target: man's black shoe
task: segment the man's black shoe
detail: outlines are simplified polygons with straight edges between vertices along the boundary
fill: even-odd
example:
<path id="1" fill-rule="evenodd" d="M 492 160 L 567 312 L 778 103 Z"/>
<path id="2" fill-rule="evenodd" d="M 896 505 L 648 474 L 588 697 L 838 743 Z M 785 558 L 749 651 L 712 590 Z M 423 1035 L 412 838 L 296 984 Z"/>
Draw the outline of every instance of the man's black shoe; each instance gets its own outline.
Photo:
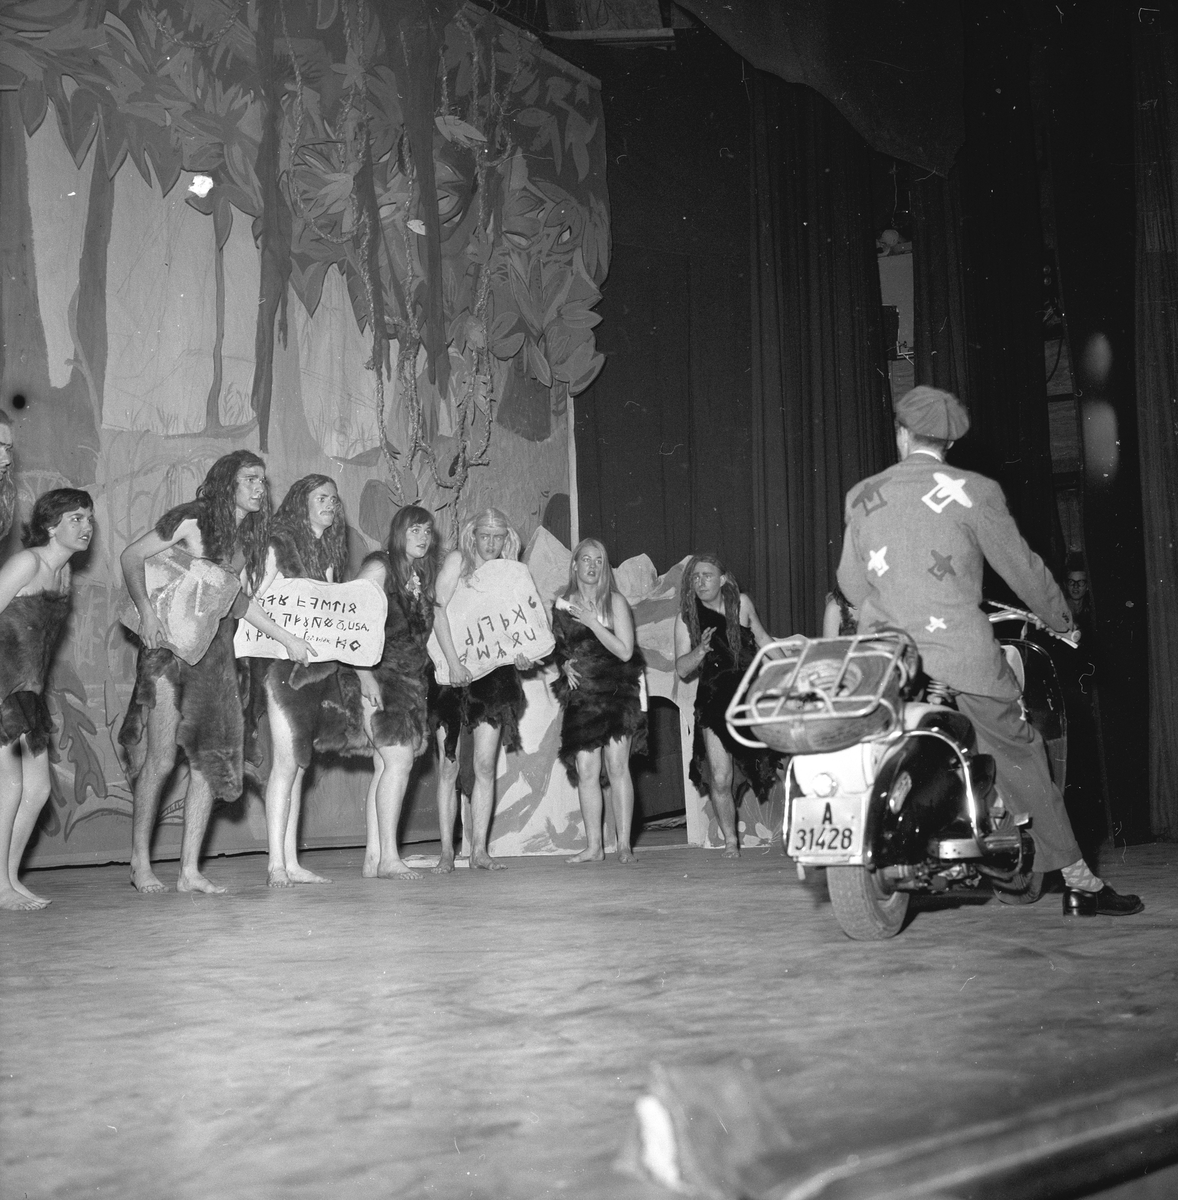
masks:
<path id="1" fill-rule="evenodd" d="M 1098 893 L 1069 887 L 1065 887 L 1063 898 L 1063 916 L 1084 917 L 1101 915 L 1124 916 L 1137 914 L 1144 910 L 1144 904 L 1137 895 L 1121 896 L 1106 884 Z"/>

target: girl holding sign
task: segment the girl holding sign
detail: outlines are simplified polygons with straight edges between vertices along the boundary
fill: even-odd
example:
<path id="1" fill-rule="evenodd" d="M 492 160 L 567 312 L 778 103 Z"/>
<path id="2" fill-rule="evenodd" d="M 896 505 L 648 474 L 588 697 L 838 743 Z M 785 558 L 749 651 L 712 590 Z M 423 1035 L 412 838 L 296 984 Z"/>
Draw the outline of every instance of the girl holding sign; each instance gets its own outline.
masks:
<path id="1" fill-rule="evenodd" d="M 53 728 L 44 696 L 50 665 L 71 607 L 70 558 L 88 549 L 93 533 L 93 504 L 88 492 L 73 489 L 55 489 L 38 498 L 22 539 L 26 548 L 13 556 L 0 571 L 0 866 L 4 869 L 0 889 L 0 909 L 27 911 L 42 909 L 51 902 L 29 891 L 18 879 L 21 858 L 50 791 L 49 745 Z"/>
<path id="2" fill-rule="evenodd" d="M 293 661 L 251 658 L 251 706 L 253 729 L 250 736 L 257 736 L 264 715 L 269 729 L 271 765 L 265 788 L 269 857 L 268 884 L 276 888 L 330 881 L 300 865 L 296 853 L 304 776 L 315 752 L 368 753 L 362 718 L 360 684 L 353 669 L 334 662 L 313 661 L 305 666 Z M 256 595 L 265 596 L 278 577 L 315 579 L 324 582 L 343 582 L 347 563 L 346 526 L 336 485 L 329 477 L 313 473 L 291 485 L 271 524 L 264 577 Z M 255 760 L 265 755 L 253 751 L 248 756 Z"/>
<path id="3" fill-rule="evenodd" d="M 571 783 L 576 784 L 586 831 L 587 848 L 567 861 L 573 864 L 604 860 L 602 826 L 604 805 L 601 781 L 604 759 L 616 829 L 618 861 L 622 863 L 637 862 L 630 845 L 635 794 L 629 768 L 630 753 L 646 751 L 646 718 L 643 702 L 643 654 L 636 648 L 633 620 L 627 600 L 614 588 L 613 574 L 603 544 L 594 539 L 583 539 L 573 551 L 568 585 L 554 605 L 553 622 L 556 639 L 556 661 L 560 671 L 552 690 L 564 709 L 560 755 Z"/>
<path id="4" fill-rule="evenodd" d="M 389 599 L 381 663 L 372 671 L 358 670 L 374 753 L 374 774 L 366 800 L 367 839 L 362 874 L 365 878 L 420 879 L 400 858 L 397 837 L 401 811 L 414 759 L 427 748 L 429 739 L 428 699 L 431 668 L 426 645 L 434 623 L 435 585 L 438 574 L 439 548 L 432 516 L 426 509 L 410 505 L 399 510 L 391 523 L 387 552 L 368 555 L 359 577 L 371 580 L 383 589 Z"/>
<path id="5" fill-rule="evenodd" d="M 457 808 L 456 782 L 459 770 L 455 755 L 460 726 L 472 731 L 475 779 L 471 793 L 472 824 L 470 866 L 483 869 L 502 869 L 505 865 L 490 858 L 487 848 L 500 743 L 510 752 L 520 749 L 519 721 L 527 704 L 518 672 L 530 670 L 534 663 L 524 654 L 476 679 L 461 659 L 454 640 L 467 632 L 453 628 L 448 610 L 462 590 L 476 586 L 479 568 L 497 560 L 517 561 L 520 549 L 520 538 L 499 509 L 488 508 L 468 519 L 460 534 L 459 549 L 449 552 L 438 577 L 435 633 L 448 667 L 450 686 L 440 687 L 436 708 L 440 757 L 438 804 L 442 849 L 436 873 L 450 872 L 454 866 L 453 832 Z M 516 598 L 506 594 L 498 598 L 508 609 Z"/>

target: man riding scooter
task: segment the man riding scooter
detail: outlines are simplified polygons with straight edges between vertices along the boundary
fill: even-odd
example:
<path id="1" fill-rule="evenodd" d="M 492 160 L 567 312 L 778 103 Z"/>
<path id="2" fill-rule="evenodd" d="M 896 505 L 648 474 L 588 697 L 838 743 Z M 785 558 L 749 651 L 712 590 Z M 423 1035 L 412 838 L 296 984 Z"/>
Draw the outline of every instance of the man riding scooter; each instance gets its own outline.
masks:
<path id="1" fill-rule="evenodd" d="M 947 449 L 970 428 L 965 405 L 948 392 L 921 385 L 906 394 L 895 405 L 898 464 L 858 484 L 847 494 L 844 542 L 837 583 L 858 613 L 861 634 L 885 626 L 904 629 L 918 646 L 925 672 L 955 695 L 957 708 L 973 722 L 980 750 L 995 757 L 998 787 L 1010 812 L 1031 814 L 1037 873 L 1062 870 L 1065 885 L 1063 908 L 1065 916 L 1132 915 L 1145 909 L 1138 896 L 1120 896 L 1093 873 L 1082 858 L 1057 785 L 1052 781 L 1043 740 L 1023 717 L 1018 683 L 980 607 L 984 560 L 989 563 L 1024 602 L 1050 628 L 1063 633 L 1072 629 L 1072 617 L 1064 596 L 1041 559 L 1028 547 L 1007 509 L 999 485 L 984 476 L 945 465 Z"/>

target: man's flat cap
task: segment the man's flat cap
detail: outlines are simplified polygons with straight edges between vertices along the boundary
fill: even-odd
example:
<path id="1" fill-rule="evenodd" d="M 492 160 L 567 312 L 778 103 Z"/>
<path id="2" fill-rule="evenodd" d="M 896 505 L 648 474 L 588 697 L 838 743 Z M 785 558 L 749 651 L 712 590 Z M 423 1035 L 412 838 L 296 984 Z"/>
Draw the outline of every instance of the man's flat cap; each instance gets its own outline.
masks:
<path id="1" fill-rule="evenodd" d="M 923 385 L 910 390 L 895 403 L 895 418 L 913 434 L 922 437 L 953 441 L 963 437 L 971 425 L 968 412 L 960 400 L 949 392 Z"/>

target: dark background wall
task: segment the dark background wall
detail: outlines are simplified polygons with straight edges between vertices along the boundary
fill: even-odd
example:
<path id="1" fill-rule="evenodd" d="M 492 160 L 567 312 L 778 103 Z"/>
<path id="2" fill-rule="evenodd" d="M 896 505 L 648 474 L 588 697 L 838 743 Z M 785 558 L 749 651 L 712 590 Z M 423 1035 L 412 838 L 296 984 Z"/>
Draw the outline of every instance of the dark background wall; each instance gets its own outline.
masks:
<path id="1" fill-rule="evenodd" d="M 696 549 L 715 549 L 743 581 L 751 568 L 750 291 L 749 101 L 743 61 L 712 33 L 702 30 L 678 31 L 674 50 L 562 46 L 562 53 L 600 79 L 607 122 L 607 169 L 613 245 L 609 277 L 604 284 L 598 342 L 608 361 L 597 381 L 575 402 L 581 535 L 601 535 L 614 561 L 647 552 L 660 572 Z"/>

